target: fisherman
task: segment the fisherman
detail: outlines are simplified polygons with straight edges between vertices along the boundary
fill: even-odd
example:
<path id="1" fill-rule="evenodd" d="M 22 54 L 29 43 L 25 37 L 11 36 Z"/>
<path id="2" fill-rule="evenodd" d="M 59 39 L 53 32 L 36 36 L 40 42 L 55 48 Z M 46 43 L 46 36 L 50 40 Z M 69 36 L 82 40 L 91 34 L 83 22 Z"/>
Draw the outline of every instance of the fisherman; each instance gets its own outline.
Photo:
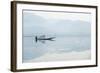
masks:
<path id="1" fill-rule="evenodd" d="M 37 43 L 37 36 L 35 36 L 35 40 Z"/>

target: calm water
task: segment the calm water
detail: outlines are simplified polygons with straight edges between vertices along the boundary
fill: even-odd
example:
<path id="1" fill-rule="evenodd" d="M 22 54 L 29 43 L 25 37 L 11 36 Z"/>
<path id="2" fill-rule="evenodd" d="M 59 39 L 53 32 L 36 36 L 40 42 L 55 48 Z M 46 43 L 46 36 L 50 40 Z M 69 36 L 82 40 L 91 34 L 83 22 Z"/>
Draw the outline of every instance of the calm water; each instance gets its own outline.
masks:
<path id="1" fill-rule="evenodd" d="M 23 54 L 22 55 L 23 59 L 23 63 L 25 60 L 29 60 L 34 59 L 38 57 L 42 56 L 47 53 L 52 53 L 50 54 L 55 53 L 60 53 L 58 54 L 63 53 L 68 53 L 74 51 L 79 52 L 91 49 L 91 37 L 89 36 L 66 36 L 62 37 L 58 37 L 54 38 L 54 41 L 47 40 L 45 41 L 41 41 L 35 42 L 35 37 L 23 37 Z"/>

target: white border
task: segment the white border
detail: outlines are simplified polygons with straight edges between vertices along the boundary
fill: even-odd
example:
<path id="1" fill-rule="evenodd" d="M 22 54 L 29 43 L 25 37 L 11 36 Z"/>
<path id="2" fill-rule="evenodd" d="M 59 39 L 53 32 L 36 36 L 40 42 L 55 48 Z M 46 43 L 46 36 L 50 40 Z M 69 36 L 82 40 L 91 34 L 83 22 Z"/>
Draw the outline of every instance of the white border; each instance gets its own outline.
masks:
<path id="1" fill-rule="evenodd" d="M 17 69 L 30 69 L 35 68 L 33 69 L 37 68 L 41 68 L 56 67 L 71 66 L 75 66 L 90 65 L 95 65 L 96 63 L 95 56 L 96 58 L 96 44 L 95 46 L 96 41 L 95 41 L 96 39 L 96 35 L 95 37 L 96 33 L 96 24 L 95 26 L 96 20 L 95 21 L 96 17 L 96 12 L 94 8 L 88 8 L 74 7 L 66 7 L 52 6 L 47 5 L 49 6 L 44 5 L 46 6 L 42 5 L 35 5 L 21 4 L 17 4 Z M 54 62 L 49 62 L 35 63 L 22 63 L 22 9 L 27 9 L 38 10 L 42 9 L 40 10 L 52 10 L 56 11 L 54 10 L 59 11 L 72 11 L 77 12 L 75 11 L 84 12 L 90 12 L 92 17 L 91 28 L 91 33 L 92 31 L 91 36 L 91 60 L 74 61 L 68 61 Z"/>

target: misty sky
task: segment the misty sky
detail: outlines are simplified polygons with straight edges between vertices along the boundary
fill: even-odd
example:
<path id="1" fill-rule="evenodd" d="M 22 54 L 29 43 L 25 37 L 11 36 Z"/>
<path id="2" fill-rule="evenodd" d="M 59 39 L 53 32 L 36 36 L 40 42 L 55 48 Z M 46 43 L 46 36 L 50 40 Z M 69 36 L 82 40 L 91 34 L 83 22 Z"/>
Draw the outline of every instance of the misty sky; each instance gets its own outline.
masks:
<path id="1" fill-rule="evenodd" d="M 51 12 L 35 11 L 23 11 L 23 29 L 24 35 L 37 35 L 41 34 L 50 35 L 48 34 L 53 35 L 90 35 L 91 29 L 91 14 L 75 13 L 69 13 L 65 12 L 67 13 L 59 12 Z"/>

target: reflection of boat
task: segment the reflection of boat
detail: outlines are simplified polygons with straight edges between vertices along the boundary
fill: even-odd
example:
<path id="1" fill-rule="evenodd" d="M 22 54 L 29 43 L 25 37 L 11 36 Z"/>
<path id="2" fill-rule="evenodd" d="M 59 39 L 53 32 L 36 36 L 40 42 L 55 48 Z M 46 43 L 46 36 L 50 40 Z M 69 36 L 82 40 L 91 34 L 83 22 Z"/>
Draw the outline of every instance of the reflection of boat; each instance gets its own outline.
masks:
<path id="1" fill-rule="evenodd" d="M 45 35 L 43 35 L 39 37 L 35 36 L 35 40 L 36 42 L 39 41 L 47 40 L 54 41 L 53 39 L 56 37 L 50 37 L 46 38 Z"/>

